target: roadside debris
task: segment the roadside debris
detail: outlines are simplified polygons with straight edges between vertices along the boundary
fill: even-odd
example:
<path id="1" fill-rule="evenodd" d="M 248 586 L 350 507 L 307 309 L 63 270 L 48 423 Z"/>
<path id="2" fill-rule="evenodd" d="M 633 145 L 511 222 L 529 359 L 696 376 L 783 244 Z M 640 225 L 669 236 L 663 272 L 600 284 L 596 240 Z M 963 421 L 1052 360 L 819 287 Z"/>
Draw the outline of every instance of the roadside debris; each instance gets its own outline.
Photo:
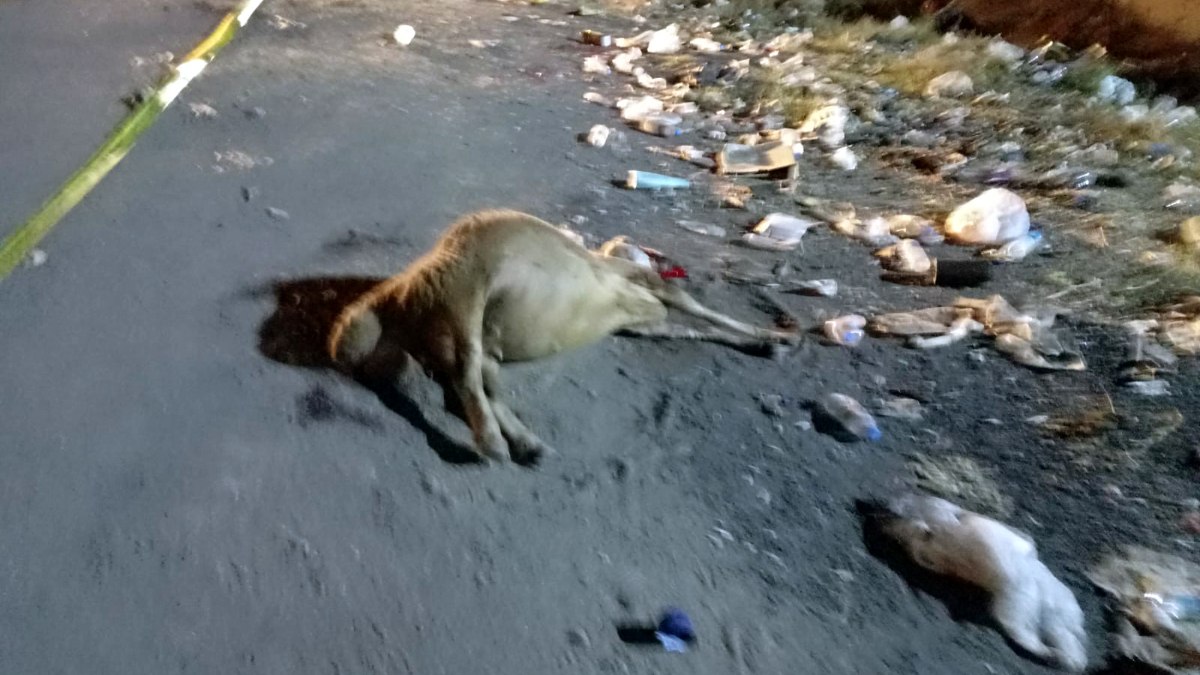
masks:
<path id="1" fill-rule="evenodd" d="M 586 142 L 593 147 L 604 147 L 607 142 L 612 131 L 610 128 L 604 125 L 594 125 L 589 131 L 586 136 Z"/>
<path id="2" fill-rule="evenodd" d="M 835 422 L 846 432 L 858 439 L 874 442 L 882 439 L 882 433 L 873 417 L 866 411 L 864 407 L 851 397 L 840 393 L 830 393 L 821 400 L 820 411 L 831 420 Z"/>
<path id="3" fill-rule="evenodd" d="M 613 39 L 611 35 L 605 34 L 592 30 L 583 30 L 580 35 L 581 41 L 586 44 L 608 48 L 613 45 Z"/>
<path id="4" fill-rule="evenodd" d="M 401 24 L 396 28 L 392 34 L 394 41 L 401 46 L 409 46 L 415 38 L 416 32 L 413 26 L 405 24 Z"/>
<path id="5" fill-rule="evenodd" d="M 719 226 L 692 220 L 677 220 L 676 225 L 690 232 L 704 236 L 722 238 L 726 236 L 727 232 L 725 228 Z"/>
<path id="6" fill-rule="evenodd" d="M 33 248 L 25 258 L 25 264 L 29 267 L 39 267 L 45 264 L 48 259 L 48 255 L 43 249 Z"/>
<path id="7" fill-rule="evenodd" d="M 1042 245 L 1042 233 L 1038 231 L 1032 231 L 999 247 L 982 251 L 981 256 L 990 260 L 1001 262 L 1019 262 L 1036 250 Z"/>
<path id="8" fill-rule="evenodd" d="M 1200 663 L 1200 567 L 1182 558 L 1141 547 L 1127 546 L 1120 553 L 1108 555 L 1088 572 L 1088 579 L 1110 597 L 1117 604 L 1112 617 L 1111 638 L 1117 655 L 1125 659 L 1175 673 L 1195 673 Z"/>
<path id="9" fill-rule="evenodd" d="M 216 118 L 218 114 L 217 110 L 210 105 L 202 102 L 192 102 L 188 104 L 189 109 L 194 117 L 199 118 L 205 118 L 209 119 Z"/>
<path id="10" fill-rule="evenodd" d="M 882 260 L 890 270 L 902 273 L 913 274 L 927 274 L 932 267 L 931 259 L 917 241 L 912 239 L 905 239 L 897 244 L 877 250 L 874 255 Z"/>
<path id="11" fill-rule="evenodd" d="M 968 202 L 956 208 L 947 218 L 945 225 L 946 236 L 959 243 L 1000 245 L 1023 236 L 1030 230 L 1030 220 L 1023 198 L 1004 188 L 990 188 Z"/>
<path id="12" fill-rule="evenodd" d="M 797 163 L 792 145 L 780 141 L 759 144 L 752 146 L 736 143 L 727 143 L 715 156 L 717 174 L 749 174 L 771 172 L 792 167 Z"/>
<path id="13" fill-rule="evenodd" d="M 925 348 L 944 346 L 960 340 L 972 333 L 981 332 L 994 338 L 995 348 L 1018 363 L 1039 370 L 1084 370 L 1086 365 L 1076 346 L 1064 343 L 1064 338 L 1052 332 L 1055 316 L 1053 311 L 1026 313 L 1016 310 L 1002 296 L 994 295 L 985 299 L 959 298 L 953 306 L 881 315 L 872 318 L 867 327 L 873 334 L 910 336 L 910 346 Z M 935 335 L 942 339 L 922 337 Z"/>
<path id="14" fill-rule="evenodd" d="M 918 494 L 909 494 L 872 504 L 874 518 L 883 533 L 899 544 L 916 563 L 927 570 L 978 586 L 990 595 L 990 613 L 1007 637 L 1031 654 L 1072 672 L 1082 672 L 1087 666 L 1087 637 L 1083 626 L 1084 615 L 1073 593 L 1040 561 L 1032 538 L 998 521 L 964 509 L 944 499 Z"/>
<path id="15" fill-rule="evenodd" d="M 695 630 L 690 618 L 680 609 L 671 608 L 664 612 L 655 632 L 655 636 L 667 651 L 681 653 L 686 651 L 688 645 L 696 640 Z"/>
<path id="16" fill-rule="evenodd" d="M 932 457 L 921 453 L 914 453 L 908 467 L 915 477 L 915 485 L 923 491 L 957 503 L 966 508 L 994 517 L 1007 517 L 1011 515 L 1014 507 L 1013 500 L 1002 492 L 994 479 L 974 460 L 967 456 L 953 455 Z"/>
<path id="17" fill-rule="evenodd" d="M 925 95 L 936 98 L 959 98 L 967 96 L 974 92 L 974 85 L 970 76 L 961 71 L 950 71 L 936 77 L 929 82 L 925 90 Z"/>
<path id="18" fill-rule="evenodd" d="M 867 322 L 866 318 L 856 314 L 851 314 L 826 321 L 822 326 L 822 333 L 832 343 L 845 346 L 855 346 L 861 342 Z"/>
<path id="19" fill-rule="evenodd" d="M 686 179 L 648 172 L 634 170 L 630 170 L 627 174 L 625 186 L 630 189 L 646 189 L 650 190 L 671 189 L 688 189 L 692 184 Z"/>
<path id="20" fill-rule="evenodd" d="M 804 219 L 781 213 L 771 213 L 762 219 L 752 230 L 742 236 L 742 241 L 749 246 L 768 250 L 787 251 L 793 250 L 800 245 L 803 236 L 810 228 L 816 225 L 816 221 Z"/>

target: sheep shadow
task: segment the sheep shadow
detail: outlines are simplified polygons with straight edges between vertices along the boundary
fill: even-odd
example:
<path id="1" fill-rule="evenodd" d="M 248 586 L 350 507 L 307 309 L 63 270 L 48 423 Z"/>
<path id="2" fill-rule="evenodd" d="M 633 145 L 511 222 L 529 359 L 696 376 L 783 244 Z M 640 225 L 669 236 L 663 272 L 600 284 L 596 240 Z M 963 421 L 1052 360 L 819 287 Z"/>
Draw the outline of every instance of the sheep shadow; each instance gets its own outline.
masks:
<path id="1" fill-rule="evenodd" d="M 279 281 L 252 292 L 256 296 L 272 295 L 275 302 L 275 310 L 261 325 L 258 334 L 258 349 L 266 358 L 285 365 L 315 370 L 337 370 L 326 349 L 330 329 L 344 308 L 383 280 L 383 277 L 340 277 L 316 277 Z M 412 394 L 398 382 L 355 377 L 355 381 L 375 394 L 384 406 L 406 420 L 425 436 L 429 445 L 442 460 L 452 464 L 476 464 L 483 461 L 473 449 L 452 438 L 431 421 Z M 443 388 L 442 397 L 446 409 L 461 419 L 463 415 L 458 400 Z"/>

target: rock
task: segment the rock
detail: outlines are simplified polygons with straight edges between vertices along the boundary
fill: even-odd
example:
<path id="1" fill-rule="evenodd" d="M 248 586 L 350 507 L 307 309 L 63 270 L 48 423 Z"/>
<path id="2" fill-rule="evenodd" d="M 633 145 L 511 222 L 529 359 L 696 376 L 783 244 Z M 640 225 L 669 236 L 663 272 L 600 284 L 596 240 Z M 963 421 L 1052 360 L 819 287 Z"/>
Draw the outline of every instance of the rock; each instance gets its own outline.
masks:
<path id="1" fill-rule="evenodd" d="M 261 107 L 253 107 L 242 112 L 247 119 L 260 119 L 266 116 L 266 110 Z"/>
<path id="2" fill-rule="evenodd" d="M 899 15 L 892 19 L 888 24 L 891 29 L 897 30 L 906 28 L 910 26 L 910 21 L 905 15 Z"/>
<path id="3" fill-rule="evenodd" d="M 1180 243 L 1191 249 L 1200 249 L 1200 216 L 1196 216 L 1188 219 L 1179 225 L 1177 236 Z"/>
<path id="4" fill-rule="evenodd" d="M 241 194 L 243 201 L 248 203 L 258 197 L 260 193 L 260 189 L 255 186 L 243 186 L 241 189 Z"/>
<path id="5" fill-rule="evenodd" d="M 573 629 L 568 632 L 567 637 L 568 643 L 575 647 L 586 648 L 590 647 L 590 639 L 585 631 L 581 629 Z"/>
<path id="6" fill-rule="evenodd" d="M 401 46 L 408 46 L 414 40 L 416 32 L 414 27 L 403 23 L 396 28 L 392 35 L 395 42 Z"/>
<path id="7" fill-rule="evenodd" d="M 44 250 L 35 248 L 30 251 L 26 259 L 26 264 L 30 267 L 39 267 L 45 264 L 48 259 L 48 255 Z"/>
<path id="8" fill-rule="evenodd" d="M 1120 106 L 1125 106 L 1133 102 L 1137 94 L 1135 85 L 1128 80 L 1114 75 L 1109 75 L 1102 78 L 1098 86 L 1097 95 L 1101 100 L 1108 101 Z"/>
<path id="9" fill-rule="evenodd" d="M 285 210 L 275 207 L 267 207 L 266 212 L 269 217 L 275 220 L 285 221 L 290 219 L 290 214 Z"/>
<path id="10" fill-rule="evenodd" d="M 217 110 L 208 104 L 200 102 L 193 102 L 188 104 L 190 110 L 193 115 L 198 118 L 216 118 L 218 114 Z"/>
<path id="11" fill-rule="evenodd" d="M 961 71 L 950 71 L 932 79 L 927 86 L 925 92 L 927 96 L 943 98 L 952 98 L 966 96 L 972 94 L 974 90 L 973 83 L 969 75 Z"/>
<path id="12" fill-rule="evenodd" d="M 1016 194 L 1003 188 L 992 188 L 954 210 L 946 219 L 945 230 L 947 237 L 960 243 L 999 245 L 1023 236 L 1030 230 L 1030 220 L 1024 200 Z"/>
<path id="13" fill-rule="evenodd" d="M 1026 53 L 1024 49 L 1016 45 L 1000 39 L 997 39 L 990 42 L 986 49 L 986 53 L 992 57 L 1010 64 L 1015 64 L 1019 62 L 1024 58 Z"/>

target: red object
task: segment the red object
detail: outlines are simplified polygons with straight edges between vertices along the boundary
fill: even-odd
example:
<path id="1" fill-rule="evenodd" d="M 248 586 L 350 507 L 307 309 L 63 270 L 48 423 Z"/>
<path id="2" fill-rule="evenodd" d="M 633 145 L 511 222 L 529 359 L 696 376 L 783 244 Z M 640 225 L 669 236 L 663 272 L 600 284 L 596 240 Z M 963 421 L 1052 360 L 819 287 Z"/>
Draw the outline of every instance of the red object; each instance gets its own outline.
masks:
<path id="1" fill-rule="evenodd" d="M 659 271 L 660 276 L 664 279 L 687 278 L 687 273 L 685 269 L 677 265 L 675 265 Z"/>

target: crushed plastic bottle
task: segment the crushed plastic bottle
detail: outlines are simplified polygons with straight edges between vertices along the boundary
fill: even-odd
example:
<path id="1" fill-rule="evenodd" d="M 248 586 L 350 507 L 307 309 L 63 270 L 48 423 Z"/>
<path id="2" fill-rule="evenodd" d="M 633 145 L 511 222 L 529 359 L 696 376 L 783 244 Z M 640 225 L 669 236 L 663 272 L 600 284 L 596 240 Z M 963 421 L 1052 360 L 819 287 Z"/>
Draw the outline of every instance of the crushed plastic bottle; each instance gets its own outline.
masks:
<path id="1" fill-rule="evenodd" d="M 945 232 L 948 237 L 960 243 L 971 244 L 988 244 L 999 245 L 1023 236 L 1029 231 L 1030 220 L 1024 200 L 1018 195 L 1003 188 L 992 188 L 983 192 L 975 198 L 957 207 L 946 219 Z"/>
<path id="2" fill-rule="evenodd" d="M 822 408 L 827 415 L 835 420 L 846 430 L 858 438 L 874 442 L 882 439 L 882 433 L 872 415 L 859 403 L 849 396 L 838 393 L 830 393 L 822 399 Z"/>
<path id="3" fill-rule="evenodd" d="M 692 220 L 677 220 L 676 225 L 685 230 L 698 234 L 711 237 L 718 237 L 723 238 L 727 234 L 726 229 L 720 226 Z"/>
<path id="4" fill-rule="evenodd" d="M 1018 262 L 1040 247 L 1043 241 L 1042 233 L 1038 231 L 1031 231 L 1025 235 L 1009 242 L 1000 247 L 983 251 L 980 255 L 991 260 L 1005 262 Z"/>
<path id="5" fill-rule="evenodd" d="M 631 123 L 633 127 L 643 132 L 663 137 L 669 137 L 676 136 L 682 133 L 678 126 L 683 122 L 682 117 L 663 113 L 655 113 L 644 116 Z"/>
<path id="6" fill-rule="evenodd" d="M 826 321 L 823 325 L 822 330 L 825 337 L 836 344 L 847 346 L 857 346 L 862 340 L 867 322 L 865 317 L 855 314 L 851 314 Z"/>

